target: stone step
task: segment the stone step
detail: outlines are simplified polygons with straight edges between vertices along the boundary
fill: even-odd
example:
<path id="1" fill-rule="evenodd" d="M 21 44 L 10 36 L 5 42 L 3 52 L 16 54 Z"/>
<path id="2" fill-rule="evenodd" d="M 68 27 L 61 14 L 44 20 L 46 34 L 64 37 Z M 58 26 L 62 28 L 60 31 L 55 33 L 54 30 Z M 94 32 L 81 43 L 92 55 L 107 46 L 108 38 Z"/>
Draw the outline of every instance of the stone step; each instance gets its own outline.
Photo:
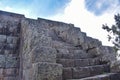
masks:
<path id="1" fill-rule="evenodd" d="M 9 54 L 7 55 L 0 55 L 0 68 L 6 68 L 4 69 L 11 68 L 18 68 L 19 66 L 19 64 L 20 58 L 16 56 Z"/>
<path id="2" fill-rule="evenodd" d="M 17 44 L 17 43 L 19 39 L 18 37 L 13 36 L 1 35 L 0 33 L 0 43 L 8 43 Z"/>
<path id="3" fill-rule="evenodd" d="M 57 49 L 66 49 L 71 50 L 82 49 L 80 47 L 76 47 L 73 45 L 69 43 L 61 41 L 52 41 L 52 47 L 55 47 Z"/>
<path id="4" fill-rule="evenodd" d="M 81 59 L 90 58 L 92 56 L 90 56 L 86 53 L 85 52 L 80 50 L 80 52 L 69 53 L 71 52 L 67 51 L 69 52 L 65 51 L 61 52 L 63 51 L 59 52 L 61 51 L 57 51 L 57 56 L 56 54 L 57 59 Z"/>
<path id="5" fill-rule="evenodd" d="M 100 62 L 98 58 L 90 58 L 86 59 L 57 59 L 57 61 L 56 62 L 63 65 L 63 67 L 82 67 L 89 66 L 96 65 L 100 64 Z"/>
<path id="6" fill-rule="evenodd" d="M 109 67 L 108 65 L 96 65 L 94 66 L 80 67 L 68 67 L 63 69 L 63 78 L 64 80 L 69 79 L 78 79 L 88 77 L 97 75 L 110 72 Z"/>
<path id="7" fill-rule="evenodd" d="M 120 74 L 116 73 L 105 73 L 107 74 L 103 74 L 90 77 L 79 79 L 66 79 L 69 80 L 120 80 L 120 75 L 119 77 Z"/>
<path id="8" fill-rule="evenodd" d="M 19 24 L 18 25 L 16 24 L 14 25 L 13 23 L 8 25 L 5 25 L 0 23 L 0 34 L 7 35 L 17 36 L 18 35 L 20 30 L 18 26 Z M 15 23 L 15 22 L 14 21 L 14 23 Z"/>
<path id="9" fill-rule="evenodd" d="M 10 44 L 4 43 L 0 43 L 0 50 L 14 50 L 18 48 L 17 44 Z"/>
<path id="10" fill-rule="evenodd" d="M 34 76 L 33 79 L 30 80 L 63 80 L 62 79 L 62 72 L 63 68 L 61 64 L 54 63 L 44 62 L 37 62 L 39 63 L 35 63 L 34 62 L 33 67 L 32 73 L 29 72 L 31 71 L 26 71 L 30 69 L 24 69 L 23 72 L 23 76 L 27 77 L 31 77 L 31 74 L 35 75 Z M 24 80 L 29 80 L 28 78 L 24 78 Z"/>

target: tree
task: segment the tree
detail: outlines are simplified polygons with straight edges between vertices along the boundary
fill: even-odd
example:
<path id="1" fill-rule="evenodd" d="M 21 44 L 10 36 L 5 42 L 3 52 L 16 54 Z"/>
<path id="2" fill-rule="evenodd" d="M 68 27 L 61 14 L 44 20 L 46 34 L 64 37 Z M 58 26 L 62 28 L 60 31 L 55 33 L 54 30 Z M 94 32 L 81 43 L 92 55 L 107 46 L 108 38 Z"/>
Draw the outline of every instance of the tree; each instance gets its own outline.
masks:
<path id="1" fill-rule="evenodd" d="M 118 15 L 114 15 L 115 23 L 116 24 L 113 24 L 110 28 L 107 24 L 103 24 L 102 28 L 108 32 L 108 41 L 111 41 L 114 45 L 116 49 L 120 50 L 120 14 L 116 14 Z"/>

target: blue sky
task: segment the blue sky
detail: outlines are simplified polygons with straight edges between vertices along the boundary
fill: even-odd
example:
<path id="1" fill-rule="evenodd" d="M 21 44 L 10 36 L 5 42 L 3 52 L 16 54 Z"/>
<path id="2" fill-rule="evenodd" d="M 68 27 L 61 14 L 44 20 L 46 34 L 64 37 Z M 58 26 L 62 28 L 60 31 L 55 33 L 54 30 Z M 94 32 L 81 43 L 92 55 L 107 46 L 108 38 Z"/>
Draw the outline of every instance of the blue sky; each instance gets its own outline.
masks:
<path id="1" fill-rule="evenodd" d="M 21 13 L 25 14 L 23 13 L 27 13 L 32 14 L 29 16 L 35 15 L 33 16 L 44 17 L 53 16 L 59 13 L 61 13 L 65 10 L 63 9 L 73 0 L 0 0 L 0 4 L 1 8 L 0 9 L 3 10 L 7 9 L 8 11 Z M 92 13 L 97 16 L 99 16 L 103 14 L 105 14 L 103 13 L 114 5 L 114 4 L 119 5 L 120 5 L 120 0 L 84 0 L 84 1 L 83 5 L 84 4 L 86 9 Z M 115 3 L 116 2 L 118 3 Z"/>
<path id="2" fill-rule="evenodd" d="M 53 20 L 60 21 L 68 23 L 73 23 L 76 27 L 80 27 L 82 31 L 87 33 L 87 35 L 98 39 L 102 41 L 104 45 L 111 45 L 107 40 L 107 33 L 101 28 L 103 23 L 104 25 L 106 22 L 109 26 L 110 25 L 114 23 L 114 18 L 113 20 L 114 14 L 115 14 L 120 12 L 120 0 L 0 0 L 0 10 L 1 10 L 18 13 L 23 14 L 27 17 L 32 18 L 36 18 L 38 17 L 45 18 Z"/>
<path id="3" fill-rule="evenodd" d="M 16 10 L 18 9 L 19 10 L 20 9 L 26 11 L 24 10 L 29 11 L 29 13 L 33 15 L 45 17 L 46 16 L 53 16 L 54 15 L 64 8 L 69 1 L 70 3 L 70 0 L 0 0 L 0 1 L 2 8 L 8 7 L 9 8 L 14 9 L 13 11 L 14 13 L 14 10 L 17 12 Z"/>

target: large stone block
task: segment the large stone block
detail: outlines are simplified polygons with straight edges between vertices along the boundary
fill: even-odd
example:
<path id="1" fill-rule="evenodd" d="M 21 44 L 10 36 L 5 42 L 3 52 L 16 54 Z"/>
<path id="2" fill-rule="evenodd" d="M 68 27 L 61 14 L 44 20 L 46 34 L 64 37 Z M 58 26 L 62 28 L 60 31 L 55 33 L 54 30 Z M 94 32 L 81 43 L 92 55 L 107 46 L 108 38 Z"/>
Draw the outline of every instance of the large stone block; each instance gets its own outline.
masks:
<path id="1" fill-rule="evenodd" d="M 91 37 L 85 37 L 85 42 L 82 44 L 83 48 L 83 49 L 88 50 L 89 49 L 98 47 L 102 45 L 101 41 L 100 41 L 97 39 L 95 39 Z M 85 44 L 84 45 L 84 43 L 85 43 Z M 84 47 L 85 47 L 85 48 L 84 49 Z"/>
<path id="2" fill-rule="evenodd" d="M 72 75 L 73 75 L 72 71 L 73 72 L 72 68 L 64 68 L 63 71 L 63 80 L 70 79 L 74 78 L 73 77 Z"/>
<path id="3" fill-rule="evenodd" d="M 90 56 L 94 58 L 95 57 L 100 57 L 98 56 L 102 55 L 99 47 L 90 49 L 87 51 Z"/>
<path id="4" fill-rule="evenodd" d="M 5 49 L 8 50 L 16 50 L 17 48 L 17 44 L 6 44 Z"/>
<path id="5" fill-rule="evenodd" d="M 100 51 L 102 55 L 100 57 L 101 62 L 111 62 L 116 60 L 117 58 L 116 59 L 117 54 L 114 48 L 113 47 L 105 46 L 101 46 L 100 49 Z"/>
<path id="6" fill-rule="evenodd" d="M 33 70 L 34 69 L 31 68 L 23 70 L 23 80 L 33 80 Z"/>
<path id="7" fill-rule="evenodd" d="M 40 47 L 42 46 L 38 47 L 31 51 L 32 55 L 32 62 L 35 62 L 33 63 L 38 62 L 54 62 L 52 63 L 56 62 L 56 52 L 57 54 L 56 49 L 49 47 Z"/>
<path id="8" fill-rule="evenodd" d="M 19 58 L 11 56 L 12 55 L 6 55 L 5 58 L 5 67 L 8 68 L 18 68 L 19 66 Z"/>
<path id="9" fill-rule="evenodd" d="M 33 79 L 31 80 L 62 80 L 62 72 L 63 68 L 62 65 L 54 63 L 38 62 L 40 63 L 35 63 L 33 66 L 33 71 L 34 69 L 33 74 Z"/>
<path id="10" fill-rule="evenodd" d="M 89 67 L 91 76 L 97 75 L 105 73 L 110 72 L 110 67 L 107 65 L 95 65 L 97 66 L 93 66 Z"/>
<path id="11" fill-rule="evenodd" d="M 73 68 L 73 79 L 77 79 L 87 77 L 91 76 L 90 75 L 90 69 L 87 67 L 81 68 L 83 67 L 75 67 L 77 68 Z"/>
<path id="12" fill-rule="evenodd" d="M 17 44 L 19 38 L 18 37 L 8 36 L 7 37 L 7 42 L 5 43 Z"/>
<path id="13" fill-rule="evenodd" d="M 74 67 L 74 60 L 72 59 L 57 59 L 57 61 L 56 62 L 63 65 L 63 67 Z"/>
<path id="14" fill-rule="evenodd" d="M 120 72 L 120 60 L 114 60 L 116 61 L 112 61 L 110 64 L 111 72 L 117 73 L 115 72 Z"/>
<path id="15" fill-rule="evenodd" d="M 70 54 L 72 54 L 74 59 L 79 59 L 90 58 L 90 57 L 85 51 L 81 50 L 69 50 L 70 52 Z"/>
<path id="16" fill-rule="evenodd" d="M 4 43 L 5 42 L 7 38 L 6 39 L 6 35 L 0 35 L 0 43 Z"/>
<path id="17" fill-rule="evenodd" d="M 0 68 L 0 77 L 4 75 L 4 69 L 2 68 Z"/>
<path id="18" fill-rule="evenodd" d="M 64 30 L 60 31 L 59 32 L 58 36 L 60 37 L 65 41 L 69 43 L 71 43 L 75 45 L 75 46 L 80 45 L 84 42 L 84 38 L 79 28 L 73 27 L 69 27 L 68 30 Z"/>
<path id="19" fill-rule="evenodd" d="M 4 69 L 4 76 L 17 76 L 19 72 L 18 73 L 18 68 L 7 68 L 9 69 Z"/>
<path id="20" fill-rule="evenodd" d="M 4 55 L 0 55 L 0 68 L 4 68 L 5 66 L 5 56 Z"/>
<path id="21" fill-rule="evenodd" d="M 18 80 L 18 77 L 14 77 L 8 76 L 10 77 L 4 77 L 4 80 Z"/>
<path id="22" fill-rule="evenodd" d="M 74 66 L 76 67 L 80 66 L 78 67 L 82 67 L 89 66 L 90 65 L 89 61 L 90 63 L 89 59 L 75 59 L 74 62 Z"/>

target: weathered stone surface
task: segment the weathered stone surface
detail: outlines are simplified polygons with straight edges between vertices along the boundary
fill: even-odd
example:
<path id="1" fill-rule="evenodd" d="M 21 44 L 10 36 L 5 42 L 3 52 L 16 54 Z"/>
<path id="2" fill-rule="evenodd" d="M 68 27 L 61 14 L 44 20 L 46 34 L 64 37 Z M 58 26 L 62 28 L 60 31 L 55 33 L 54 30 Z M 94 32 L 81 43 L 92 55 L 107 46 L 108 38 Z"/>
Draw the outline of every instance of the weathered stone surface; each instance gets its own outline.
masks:
<path id="1" fill-rule="evenodd" d="M 90 67 L 90 75 L 92 76 L 101 74 L 109 72 L 109 68 L 110 70 L 109 66 L 105 65 L 98 65 Z"/>
<path id="2" fill-rule="evenodd" d="M 3 76 L 4 73 L 4 69 L 2 68 L 0 68 L 0 77 Z"/>
<path id="3" fill-rule="evenodd" d="M 8 36 L 7 37 L 7 43 L 17 44 L 18 40 L 18 37 Z"/>
<path id="4" fill-rule="evenodd" d="M 63 65 L 63 67 L 74 67 L 74 59 L 57 59 L 57 61 L 56 62 Z"/>
<path id="5" fill-rule="evenodd" d="M 28 69 L 23 70 L 23 80 L 33 80 L 33 72 L 32 68 L 28 68 Z"/>
<path id="6" fill-rule="evenodd" d="M 38 47 L 33 50 L 32 51 L 32 61 L 33 63 L 38 62 L 51 62 L 55 63 L 56 61 L 56 52 L 57 54 L 56 49 L 49 47 Z"/>
<path id="7" fill-rule="evenodd" d="M 63 80 L 70 79 L 74 78 L 73 77 L 73 72 L 72 68 L 65 68 L 63 69 L 63 73 L 62 77 L 63 75 Z"/>
<path id="8" fill-rule="evenodd" d="M 8 55 L 5 56 L 5 67 L 8 68 L 15 68 L 19 67 L 19 58 L 13 56 L 8 54 Z"/>
<path id="9" fill-rule="evenodd" d="M 65 29 L 60 31 L 60 28 L 59 31 L 58 36 L 60 37 L 65 41 L 69 43 L 71 43 L 75 45 L 75 46 L 80 45 L 84 42 L 84 39 L 81 32 L 80 33 L 80 29 L 78 28 L 69 27 L 68 31 L 67 29 L 66 31 Z"/>
<path id="10" fill-rule="evenodd" d="M 4 77 L 4 80 L 18 80 L 18 77 Z"/>
<path id="11" fill-rule="evenodd" d="M 34 67 L 34 73 L 33 71 L 34 75 L 34 76 L 32 80 L 62 80 L 62 65 L 54 63 L 38 62 L 40 63 L 35 63 L 33 69 Z"/>
<path id="12" fill-rule="evenodd" d="M 114 60 L 116 61 L 112 61 L 110 65 L 111 71 L 112 72 L 116 73 L 114 72 L 120 72 L 120 60 Z"/>
<path id="13" fill-rule="evenodd" d="M 95 57 L 99 57 L 101 54 L 99 47 L 90 49 L 87 51 L 90 56 L 94 58 Z"/>
<path id="14" fill-rule="evenodd" d="M 14 76 L 18 75 L 18 69 L 16 68 L 7 68 L 9 69 L 4 69 L 4 75 L 7 76 Z"/>
<path id="15" fill-rule="evenodd" d="M 100 49 L 101 54 L 102 54 L 100 58 L 101 60 L 101 62 L 111 62 L 115 60 L 116 60 L 116 54 L 117 56 L 115 49 L 113 47 L 105 46 L 101 46 Z"/>
<path id="16" fill-rule="evenodd" d="M 86 37 L 86 41 L 88 46 L 88 50 L 89 48 L 93 48 L 101 46 L 102 44 L 98 39 L 94 39 L 90 37 Z"/>
<path id="17" fill-rule="evenodd" d="M 89 77 L 90 75 L 90 69 L 87 67 L 82 68 L 80 67 L 75 67 L 77 68 L 73 68 L 73 79 L 78 79 L 86 77 Z"/>
<path id="18" fill-rule="evenodd" d="M 0 43 L 4 43 L 6 40 L 6 35 L 0 35 Z"/>
<path id="19" fill-rule="evenodd" d="M 74 66 L 77 67 L 83 67 L 91 65 L 88 63 L 90 63 L 90 59 L 78 59 L 74 60 Z"/>
<path id="20" fill-rule="evenodd" d="M 5 56 L 4 55 L 0 55 L 0 68 L 4 68 L 5 66 Z"/>

